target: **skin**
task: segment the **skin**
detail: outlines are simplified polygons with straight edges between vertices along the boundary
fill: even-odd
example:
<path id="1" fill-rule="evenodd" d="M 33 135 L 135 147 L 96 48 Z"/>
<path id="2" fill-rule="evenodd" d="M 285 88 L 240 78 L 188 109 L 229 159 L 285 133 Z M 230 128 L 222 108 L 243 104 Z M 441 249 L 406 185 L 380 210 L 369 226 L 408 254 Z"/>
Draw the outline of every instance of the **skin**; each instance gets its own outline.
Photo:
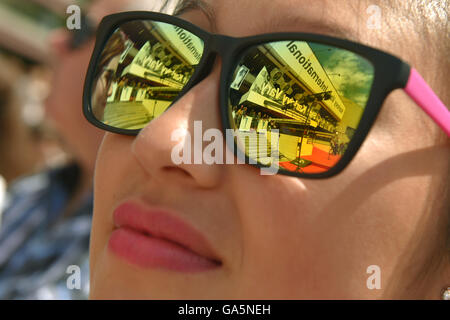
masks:
<path id="1" fill-rule="evenodd" d="M 102 138 L 103 134 L 100 130 L 89 125 L 80 111 L 80 106 L 86 69 L 93 49 L 94 40 L 90 41 L 82 47 L 73 51 L 69 49 L 70 33 L 65 30 L 58 30 L 53 33 L 50 40 L 53 52 L 56 57 L 54 65 L 54 73 L 52 83 L 52 89 L 46 104 L 46 111 L 54 126 L 62 136 L 67 147 L 81 165 L 86 174 L 92 175 L 94 167 L 97 150 Z"/>
<path id="2" fill-rule="evenodd" d="M 0 175 L 9 183 L 24 174 L 32 172 L 43 160 L 43 156 L 38 144 L 30 129 L 24 122 L 21 116 L 21 101 L 15 93 L 14 83 L 19 83 L 21 75 L 23 77 L 23 71 L 17 62 L 0 56 L 0 95 L 2 98 L 0 104 L 0 126 L 3 134 L 0 137 L 0 144 L 3 148 L 0 152 Z"/>
<path id="3" fill-rule="evenodd" d="M 171 132 L 183 126 L 193 137 L 193 120 L 203 120 L 203 128 L 221 128 L 218 110 L 218 94 L 221 63 L 218 58 L 210 75 L 193 88 L 166 112 L 150 123 L 135 137 L 106 133 L 98 155 L 95 179 L 95 202 L 91 244 L 91 298 L 208 299 L 280 299 L 314 299 L 439 298 L 439 293 L 450 277 L 450 264 L 444 258 L 445 208 L 434 205 L 442 201 L 441 188 L 449 165 L 450 147 L 440 130 L 403 91 L 398 90 L 389 95 L 375 124 L 360 150 L 345 171 L 330 179 L 312 180 L 281 176 L 261 176 L 258 169 L 245 165 L 175 165 L 171 160 L 171 150 L 178 142 L 170 140 Z M 416 33 L 401 41 L 402 28 L 390 29 L 390 33 L 366 28 L 366 9 L 369 4 L 362 1 L 355 8 L 343 2 L 329 1 L 242 0 L 237 7 L 224 0 L 208 1 L 215 12 L 215 31 L 226 35 L 239 36 L 278 31 L 293 31 L 331 34 L 343 31 L 349 38 L 393 53 L 414 65 L 427 80 L 432 78 L 422 67 L 421 57 L 416 55 L 424 40 Z M 107 249 L 109 237 L 114 227 L 112 213 L 116 206 L 128 198 L 143 197 L 148 203 L 168 208 L 204 235 L 223 264 L 217 271 L 195 274 L 184 274 L 161 269 L 142 269 L 119 258 Z M 381 268 L 381 290 L 368 290 L 366 283 L 370 275 L 366 271 L 372 264 Z M 211 32 L 211 27 L 201 10 L 185 13 L 182 17 Z M 398 17 L 384 9 L 386 24 L 394 23 Z M 430 81 L 437 93 L 447 91 Z M 297 17 L 296 22 L 290 21 L 289 16 Z"/>

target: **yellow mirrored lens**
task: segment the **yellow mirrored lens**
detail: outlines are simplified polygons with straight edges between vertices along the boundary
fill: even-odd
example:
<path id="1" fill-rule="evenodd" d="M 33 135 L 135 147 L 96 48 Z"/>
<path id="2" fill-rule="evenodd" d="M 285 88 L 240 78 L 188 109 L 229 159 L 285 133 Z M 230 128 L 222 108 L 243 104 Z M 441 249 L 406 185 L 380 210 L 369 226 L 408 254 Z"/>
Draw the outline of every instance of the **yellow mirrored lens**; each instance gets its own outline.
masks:
<path id="1" fill-rule="evenodd" d="M 120 26 L 111 36 L 107 42 L 100 56 L 95 74 L 95 79 L 92 91 L 92 112 L 97 119 L 105 124 L 116 128 L 133 130 L 142 128 L 152 120 L 160 115 L 172 104 L 191 77 L 202 56 L 204 45 L 202 40 L 188 31 L 173 25 L 160 22 L 146 21 L 131 21 Z"/>
<path id="2" fill-rule="evenodd" d="M 238 146 L 253 161 L 263 165 L 276 165 L 282 170 L 303 173 L 319 173 L 326 172 L 336 164 L 345 152 L 358 126 L 369 96 L 374 76 L 374 70 L 372 64 L 364 58 L 347 50 L 321 44 L 301 41 L 278 41 L 253 47 L 246 52 L 236 68 L 229 92 L 229 113 L 233 123 L 238 132 L 236 140 Z"/>

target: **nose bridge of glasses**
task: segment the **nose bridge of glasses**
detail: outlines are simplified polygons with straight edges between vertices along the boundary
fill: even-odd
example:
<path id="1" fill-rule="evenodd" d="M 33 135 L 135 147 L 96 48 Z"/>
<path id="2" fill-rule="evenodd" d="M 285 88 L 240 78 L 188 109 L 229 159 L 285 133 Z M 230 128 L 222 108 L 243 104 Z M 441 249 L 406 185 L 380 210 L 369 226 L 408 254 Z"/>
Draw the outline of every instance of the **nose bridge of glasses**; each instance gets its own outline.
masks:
<path id="1" fill-rule="evenodd" d="M 197 79 L 196 84 L 208 76 L 211 72 L 214 66 L 214 64 L 218 55 L 222 58 L 226 57 L 231 50 L 234 38 L 222 35 L 212 34 L 208 40 L 207 50 L 203 53 L 205 54 L 203 65 Z"/>
<path id="2" fill-rule="evenodd" d="M 230 50 L 233 46 L 233 45 L 236 40 L 235 38 L 223 35 L 217 34 L 212 34 L 209 39 L 210 45 L 210 50 L 222 56 L 226 55 Z"/>

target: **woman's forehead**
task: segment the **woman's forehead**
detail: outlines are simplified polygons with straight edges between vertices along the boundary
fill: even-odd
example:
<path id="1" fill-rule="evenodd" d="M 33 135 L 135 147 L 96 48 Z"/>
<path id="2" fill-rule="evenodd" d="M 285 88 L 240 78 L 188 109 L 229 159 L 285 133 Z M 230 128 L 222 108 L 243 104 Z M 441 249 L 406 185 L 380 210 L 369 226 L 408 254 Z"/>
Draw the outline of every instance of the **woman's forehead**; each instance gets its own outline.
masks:
<path id="1" fill-rule="evenodd" d="M 234 36 L 243 36 L 263 33 L 289 31 L 305 32 L 326 34 L 355 41 L 359 38 L 360 24 L 367 18 L 367 14 L 360 7 L 365 5 L 358 5 L 354 2 L 347 2 L 324 0 L 311 1 L 307 0 L 241 0 L 237 1 L 223 0 L 182 0 L 175 15 L 184 15 L 189 12 L 203 13 L 204 19 L 209 20 L 209 31 Z M 361 13 L 366 16 L 360 17 Z"/>

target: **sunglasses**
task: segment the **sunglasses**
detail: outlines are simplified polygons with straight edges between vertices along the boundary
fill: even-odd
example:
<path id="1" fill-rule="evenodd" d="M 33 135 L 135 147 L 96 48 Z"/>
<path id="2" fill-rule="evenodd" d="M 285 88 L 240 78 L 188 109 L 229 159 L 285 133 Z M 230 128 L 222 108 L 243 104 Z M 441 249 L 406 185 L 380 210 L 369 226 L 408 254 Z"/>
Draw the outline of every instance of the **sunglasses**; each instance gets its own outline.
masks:
<path id="1" fill-rule="evenodd" d="M 129 12 L 106 16 L 98 26 L 97 40 L 86 77 L 83 101 L 83 111 L 87 120 L 101 129 L 120 134 L 135 135 L 152 120 L 158 117 L 193 87 L 210 74 L 217 54 L 221 56 L 222 68 L 220 77 L 219 104 L 223 131 L 232 130 L 236 133 L 226 143 L 239 159 L 260 168 L 276 165 L 280 174 L 308 178 L 326 178 L 337 174 L 345 168 L 361 146 L 376 118 L 387 95 L 396 88 L 402 88 L 450 137 L 450 113 L 418 73 L 406 63 L 388 53 L 357 43 L 323 35 L 303 33 L 276 33 L 237 38 L 207 32 L 188 22 L 176 17 L 154 12 Z M 103 70 L 115 71 L 107 76 L 114 80 L 105 85 Z"/>

